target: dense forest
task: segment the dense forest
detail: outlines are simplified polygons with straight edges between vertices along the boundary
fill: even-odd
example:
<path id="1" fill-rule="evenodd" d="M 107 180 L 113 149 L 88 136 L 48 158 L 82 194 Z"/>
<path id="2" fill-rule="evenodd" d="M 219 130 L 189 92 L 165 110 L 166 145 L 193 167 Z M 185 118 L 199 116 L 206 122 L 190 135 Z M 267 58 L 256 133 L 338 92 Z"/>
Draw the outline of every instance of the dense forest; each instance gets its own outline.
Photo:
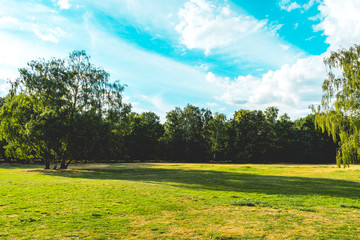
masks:
<path id="1" fill-rule="evenodd" d="M 159 116 L 152 112 L 136 113 L 132 111 L 131 105 L 122 102 L 122 94 L 125 86 L 117 82 L 110 81 L 108 73 L 90 63 L 90 59 L 84 51 L 75 51 L 66 59 L 35 60 L 29 63 L 27 68 L 19 69 L 19 78 L 12 82 L 12 86 L 8 95 L 1 99 L 0 119 L 1 143 L 1 157 L 5 162 L 18 161 L 43 161 L 47 169 L 53 162 L 56 169 L 58 161 L 61 168 L 66 168 L 71 161 L 134 161 L 203 162 L 260 163 L 334 163 L 338 146 L 329 135 L 316 128 L 316 113 L 294 121 L 286 115 L 278 116 L 279 110 L 275 107 L 270 107 L 265 110 L 237 110 L 230 119 L 220 113 L 213 113 L 208 109 L 199 108 L 190 104 L 183 108 L 176 108 L 167 113 L 165 123 L 161 123 Z"/>

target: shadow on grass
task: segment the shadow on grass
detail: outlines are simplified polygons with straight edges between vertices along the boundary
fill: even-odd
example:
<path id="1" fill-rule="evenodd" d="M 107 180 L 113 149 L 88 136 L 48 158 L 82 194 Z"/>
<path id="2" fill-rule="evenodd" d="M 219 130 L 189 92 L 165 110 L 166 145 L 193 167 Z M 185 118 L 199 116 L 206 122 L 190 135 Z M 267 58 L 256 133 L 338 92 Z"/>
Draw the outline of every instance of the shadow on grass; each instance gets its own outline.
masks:
<path id="1" fill-rule="evenodd" d="M 14 163 L 6 163 L 0 162 L 0 169 L 6 170 L 7 169 L 11 170 L 12 169 L 27 169 L 38 168 L 42 168 L 45 166 L 41 163 L 24 164 Z"/>
<path id="2" fill-rule="evenodd" d="M 169 185 L 185 188 L 194 189 L 201 189 L 217 191 L 228 191 L 250 193 L 279 194 L 286 195 L 312 195 L 351 198 L 360 200 L 360 183 L 342 180 L 318 178 L 283 176 L 259 175 L 255 174 L 205 170 L 193 170 L 171 169 L 144 167 L 136 168 L 91 169 L 86 169 L 59 171 L 40 171 L 44 174 L 48 175 L 75 178 L 114 180 L 124 180 L 157 183 L 165 183 Z"/>

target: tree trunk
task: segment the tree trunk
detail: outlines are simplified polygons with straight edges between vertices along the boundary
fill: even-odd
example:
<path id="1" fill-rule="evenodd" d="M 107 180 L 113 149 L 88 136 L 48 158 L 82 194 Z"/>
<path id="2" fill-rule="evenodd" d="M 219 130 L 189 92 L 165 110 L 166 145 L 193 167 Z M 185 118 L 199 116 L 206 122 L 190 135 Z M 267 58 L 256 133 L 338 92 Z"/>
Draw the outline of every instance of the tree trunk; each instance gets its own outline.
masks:
<path id="1" fill-rule="evenodd" d="M 60 169 L 67 169 L 67 165 L 65 160 L 62 160 L 61 163 Z"/>
<path id="2" fill-rule="evenodd" d="M 44 159 L 45 169 L 50 169 L 50 161 L 48 159 Z"/>
<path id="3" fill-rule="evenodd" d="M 67 170 L 68 166 L 71 162 L 71 160 L 69 160 L 66 164 L 66 168 Z"/>

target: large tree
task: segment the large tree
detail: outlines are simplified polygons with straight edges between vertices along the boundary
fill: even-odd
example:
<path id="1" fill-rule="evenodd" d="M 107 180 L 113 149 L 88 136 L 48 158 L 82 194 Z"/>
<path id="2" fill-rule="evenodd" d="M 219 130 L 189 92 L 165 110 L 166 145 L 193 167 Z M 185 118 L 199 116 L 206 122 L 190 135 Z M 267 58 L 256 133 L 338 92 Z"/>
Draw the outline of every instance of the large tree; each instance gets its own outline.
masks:
<path id="1" fill-rule="evenodd" d="M 46 159 L 46 168 L 48 168 L 48 160 L 52 159 L 56 164 L 59 159 L 63 168 L 67 168 L 71 158 L 76 157 L 79 144 L 78 138 L 80 122 L 100 126 L 102 125 L 94 122 L 101 120 L 103 115 L 106 115 L 109 110 L 116 111 L 122 107 L 122 92 L 124 88 L 118 81 L 110 82 L 109 74 L 102 69 L 97 67 L 90 63 L 90 58 L 85 51 L 74 51 L 65 59 L 35 60 L 28 63 L 28 67 L 19 69 L 20 75 L 12 84 L 12 88 L 1 111 L 2 122 L 0 128 L 3 136 L 8 143 L 8 150 L 13 152 L 21 144 L 20 151 L 24 154 L 36 151 L 35 155 Z M 19 129 L 7 128 L 14 121 L 19 123 Z M 17 113 L 14 106 L 19 107 L 24 113 Z M 21 124 L 17 118 L 23 116 Z M 88 142 L 85 146 L 95 146 Z M 85 121 L 86 116 L 90 119 Z"/>
<path id="2" fill-rule="evenodd" d="M 339 146 L 336 157 L 338 166 L 347 166 L 353 163 L 359 162 L 360 156 L 360 68 L 360 45 L 355 45 L 347 50 L 343 49 L 331 53 L 330 57 L 323 60 L 328 69 L 328 78 L 322 83 L 323 95 L 321 104 L 317 109 L 313 109 L 316 113 L 316 123 L 318 127 L 327 132 L 333 137 L 333 140 L 338 142 Z"/>

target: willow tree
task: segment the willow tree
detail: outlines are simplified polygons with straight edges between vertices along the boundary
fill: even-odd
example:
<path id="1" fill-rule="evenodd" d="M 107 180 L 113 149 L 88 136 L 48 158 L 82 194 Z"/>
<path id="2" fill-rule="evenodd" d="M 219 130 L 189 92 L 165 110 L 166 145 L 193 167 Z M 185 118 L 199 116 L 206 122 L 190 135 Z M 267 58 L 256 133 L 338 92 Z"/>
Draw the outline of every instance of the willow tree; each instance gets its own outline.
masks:
<path id="1" fill-rule="evenodd" d="M 324 62 L 328 69 L 328 77 L 322 84 L 323 94 L 321 104 L 316 111 L 316 125 L 324 132 L 326 131 L 339 145 L 337 152 L 337 165 L 340 167 L 359 162 L 360 158 L 360 45 L 354 45 L 353 47 L 336 51 L 331 53 L 330 57 L 324 59 Z"/>

